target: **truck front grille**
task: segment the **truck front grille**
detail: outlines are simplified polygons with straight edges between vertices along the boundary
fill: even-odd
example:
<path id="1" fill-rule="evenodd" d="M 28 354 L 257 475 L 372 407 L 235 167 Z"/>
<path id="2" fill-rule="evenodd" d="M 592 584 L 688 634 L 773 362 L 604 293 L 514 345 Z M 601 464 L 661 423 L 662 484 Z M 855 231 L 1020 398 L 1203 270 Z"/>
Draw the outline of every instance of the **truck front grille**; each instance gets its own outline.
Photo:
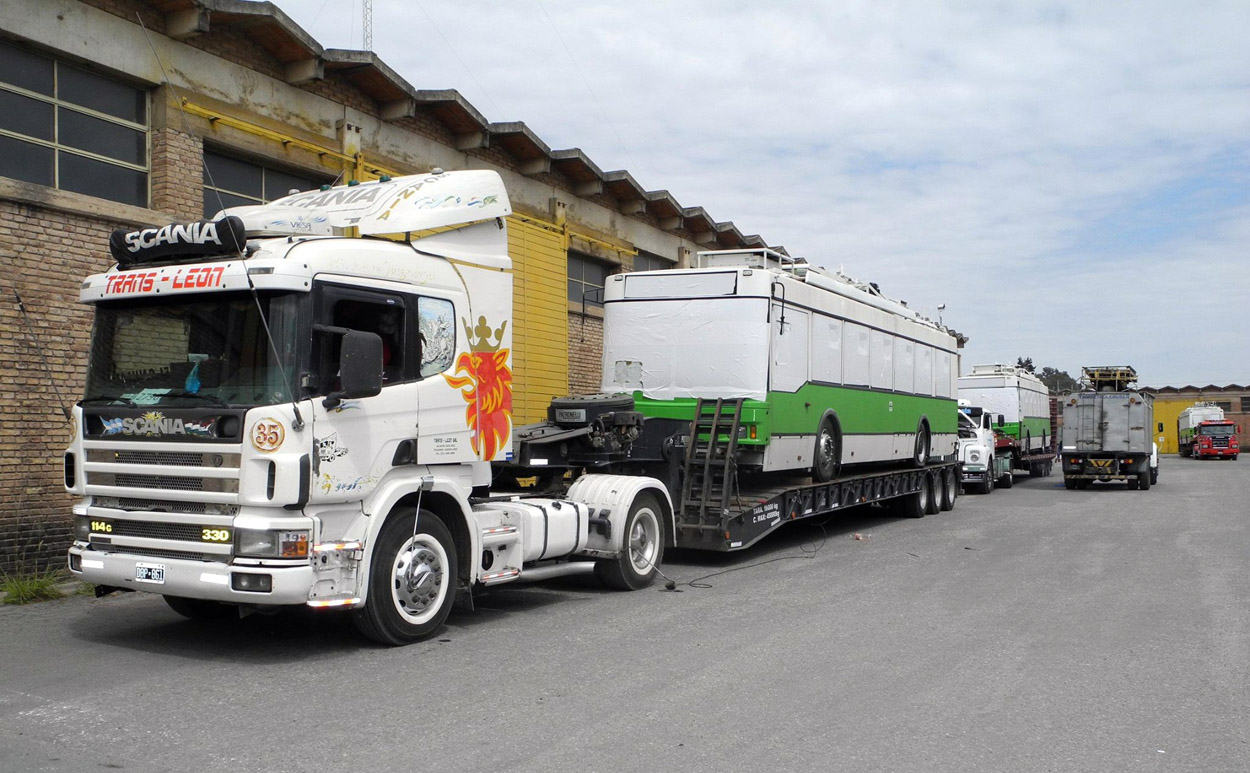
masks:
<path id="1" fill-rule="evenodd" d="M 92 505 L 101 508 L 131 512 L 162 512 L 184 514 L 236 515 L 240 508 L 236 505 L 211 504 L 200 502 L 185 502 L 148 499 L 98 496 L 93 498 Z"/>
<path id="2" fill-rule="evenodd" d="M 204 561 L 215 561 L 219 562 L 228 560 L 228 556 L 208 554 L 199 552 L 135 547 L 128 546 L 124 547 L 96 543 L 92 543 L 91 547 L 94 551 L 106 553 L 124 553 L 130 555 L 138 555 L 159 558 Z"/>

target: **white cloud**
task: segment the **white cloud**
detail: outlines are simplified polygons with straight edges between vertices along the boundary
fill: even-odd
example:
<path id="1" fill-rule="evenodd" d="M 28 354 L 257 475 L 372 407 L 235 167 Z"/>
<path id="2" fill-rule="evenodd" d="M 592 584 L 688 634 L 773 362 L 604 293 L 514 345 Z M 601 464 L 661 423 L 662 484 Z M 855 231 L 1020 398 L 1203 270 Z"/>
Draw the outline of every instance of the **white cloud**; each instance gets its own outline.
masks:
<path id="1" fill-rule="evenodd" d="M 1076 373 L 1082 364 L 1134 364 L 1146 384 L 1250 382 L 1250 340 L 1236 320 L 1250 298 L 1250 280 L 1243 265 L 1250 243 L 1250 53 L 1242 38 L 1250 25 L 1250 4 L 1166 2 L 723 2 L 716 0 L 614 3 L 565 0 L 437 3 L 379 0 L 374 3 L 374 49 L 416 88 L 456 88 L 491 121 L 523 120 L 553 148 L 580 147 L 604 170 L 626 168 L 647 189 L 667 189 L 680 201 L 810 259 L 872 281 L 921 309 L 947 304 L 943 319 L 971 337 L 964 365 L 1026 357 Z M 279 5 L 327 47 L 360 47 L 359 5 L 315 0 L 280 0 Z"/>

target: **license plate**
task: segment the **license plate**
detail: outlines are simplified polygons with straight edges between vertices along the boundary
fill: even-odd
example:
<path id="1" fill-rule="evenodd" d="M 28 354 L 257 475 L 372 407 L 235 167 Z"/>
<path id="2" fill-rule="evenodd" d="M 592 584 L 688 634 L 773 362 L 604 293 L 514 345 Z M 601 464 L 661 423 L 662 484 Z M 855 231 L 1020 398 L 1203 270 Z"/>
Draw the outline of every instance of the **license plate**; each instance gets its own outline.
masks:
<path id="1" fill-rule="evenodd" d="M 135 577 L 136 581 L 158 584 L 163 584 L 165 580 L 165 566 L 160 564 L 137 563 L 135 567 Z"/>

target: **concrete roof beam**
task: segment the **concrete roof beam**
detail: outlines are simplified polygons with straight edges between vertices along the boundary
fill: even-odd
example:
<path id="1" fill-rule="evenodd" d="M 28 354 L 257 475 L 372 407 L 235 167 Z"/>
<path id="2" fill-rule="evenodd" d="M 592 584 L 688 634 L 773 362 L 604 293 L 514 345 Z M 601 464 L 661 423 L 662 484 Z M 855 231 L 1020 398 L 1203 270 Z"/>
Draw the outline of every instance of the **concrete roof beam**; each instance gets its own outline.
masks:
<path id="1" fill-rule="evenodd" d="M 415 116 L 416 112 L 416 100 L 409 98 L 404 98 L 382 103 L 379 107 L 379 114 L 383 121 L 394 121 Z"/>
<path id="2" fill-rule="evenodd" d="M 186 40 L 210 32 L 210 15 L 207 9 L 200 7 L 186 9 L 172 12 L 165 15 L 166 34 L 170 37 L 177 40 Z"/>
<path id="3" fill-rule="evenodd" d="M 324 62 L 319 58 L 314 57 L 290 62 L 284 65 L 284 80 L 291 85 L 303 85 L 313 81 L 323 80 L 324 76 Z"/>

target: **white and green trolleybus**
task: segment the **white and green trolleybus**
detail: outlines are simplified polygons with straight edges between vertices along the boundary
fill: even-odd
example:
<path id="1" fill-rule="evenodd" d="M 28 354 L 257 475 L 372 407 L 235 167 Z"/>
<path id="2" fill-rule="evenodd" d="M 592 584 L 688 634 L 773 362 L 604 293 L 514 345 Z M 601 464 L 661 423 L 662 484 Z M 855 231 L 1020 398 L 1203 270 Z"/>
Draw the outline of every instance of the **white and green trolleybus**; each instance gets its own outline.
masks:
<path id="1" fill-rule="evenodd" d="M 738 470 L 809 472 L 816 483 L 835 479 L 843 467 L 900 463 L 918 467 L 956 455 L 960 335 L 881 294 L 876 287 L 766 249 L 699 252 L 695 268 L 628 273 L 610 277 L 604 293 L 603 391 L 633 394 L 635 410 L 649 417 L 692 421 L 698 405 L 712 401 L 732 402 L 739 412 L 735 453 Z"/>

